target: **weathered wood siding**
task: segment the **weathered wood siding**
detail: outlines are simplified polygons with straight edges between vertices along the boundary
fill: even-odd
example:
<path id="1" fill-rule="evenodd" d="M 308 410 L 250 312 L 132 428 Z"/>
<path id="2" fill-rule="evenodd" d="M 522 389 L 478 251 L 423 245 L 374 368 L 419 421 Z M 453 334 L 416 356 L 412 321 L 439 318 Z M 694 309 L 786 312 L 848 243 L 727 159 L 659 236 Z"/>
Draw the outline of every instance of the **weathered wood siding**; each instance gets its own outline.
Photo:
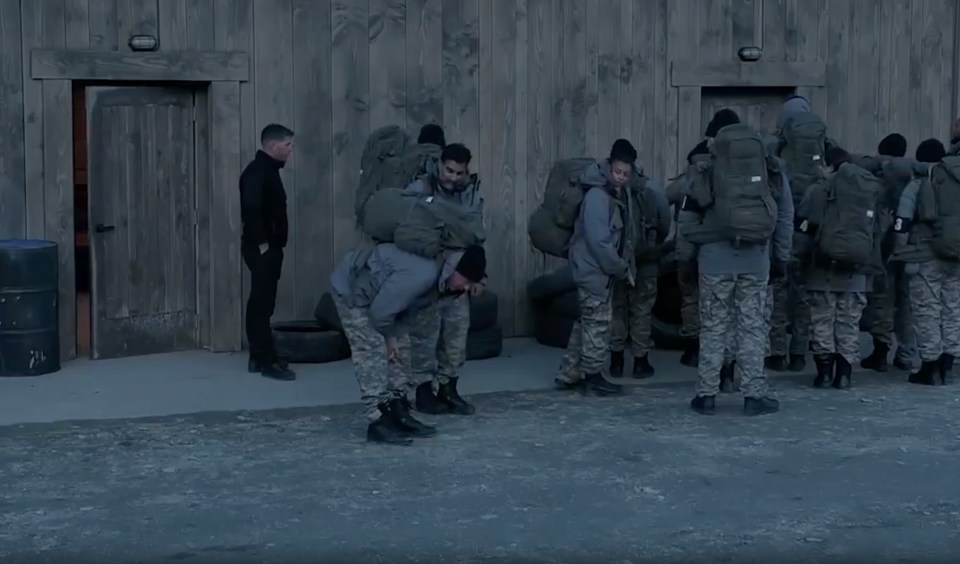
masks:
<path id="1" fill-rule="evenodd" d="M 526 218 L 541 198 L 543 178 L 556 157 L 603 154 L 616 136 L 628 137 L 639 147 L 644 168 L 661 178 L 678 172 L 678 162 L 703 130 L 699 87 L 671 85 L 671 66 L 735 61 L 738 46 L 762 44 L 764 61 L 826 62 L 825 88 L 803 87 L 838 139 L 854 150 L 870 150 L 884 133 L 900 130 L 914 146 L 922 137 L 945 137 L 958 103 L 956 29 L 957 3 L 952 0 L 58 0 L 0 0 L 0 122 L 6 134 L 0 140 L 0 237 L 45 237 L 61 243 L 64 340 L 73 339 L 73 222 L 69 132 L 45 125 L 45 117 L 69 111 L 69 81 L 31 79 L 32 49 L 126 51 L 131 33 L 158 34 L 161 50 L 245 51 L 251 57 L 251 81 L 240 83 L 238 93 L 222 82 L 211 91 L 211 107 L 222 109 L 204 126 L 204 134 L 222 143 L 240 143 L 240 162 L 206 162 L 217 178 L 237 173 L 256 150 L 259 130 L 269 122 L 286 123 L 298 133 L 298 149 L 283 175 L 290 195 L 291 233 L 275 318 L 308 318 L 336 260 L 357 241 L 351 212 L 362 144 L 369 130 L 390 123 L 404 124 L 413 135 L 424 122 L 437 121 L 446 127 L 448 141 L 464 141 L 473 151 L 489 205 L 491 287 L 501 295 L 501 319 L 508 336 L 526 333 L 525 282 L 556 262 L 535 252 L 526 241 Z M 210 269 L 213 260 L 245 277 L 235 242 L 221 240 L 237 226 L 238 210 L 217 208 L 225 194 L 200 192 L 212 200 L 212 216 L 200 218 L 199 230 L 210 251 L 199 255 L 200 269 Z M 241 309 L 240 288 L 222 276 L 199 302 L 220 311 L 215 327 L 203 326 L 211 339 L 228 348 L 238 340 Z M 230 106 L 239 96 L 239 112 Z"/>

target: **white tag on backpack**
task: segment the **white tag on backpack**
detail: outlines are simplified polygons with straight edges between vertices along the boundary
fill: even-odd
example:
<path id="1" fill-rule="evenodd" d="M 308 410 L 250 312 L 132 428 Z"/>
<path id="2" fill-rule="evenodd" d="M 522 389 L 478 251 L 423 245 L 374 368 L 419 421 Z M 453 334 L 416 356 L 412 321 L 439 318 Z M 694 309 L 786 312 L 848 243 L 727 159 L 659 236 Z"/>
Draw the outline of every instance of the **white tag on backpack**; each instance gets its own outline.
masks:
<path id="1" fill-rule="evenodd" d="M 866 213 L 867 218 L 868 218 L 872 219 L 874 216 L 874 211 L 872 210 L 867 210 Z"/>
<path id="2" fill-rule="evenodd" d="M 821 159 L 820 155 L 814 155 L 813 157 L 812 155 L 812 160 L 817 161 L 821 160 Z"/>
<path id="3" fill-rule="evenodd" d="M 750 180 L 752 182 L 760 182 L 762 179 L 762 177 L 760 176 L 752 176 Z"/>

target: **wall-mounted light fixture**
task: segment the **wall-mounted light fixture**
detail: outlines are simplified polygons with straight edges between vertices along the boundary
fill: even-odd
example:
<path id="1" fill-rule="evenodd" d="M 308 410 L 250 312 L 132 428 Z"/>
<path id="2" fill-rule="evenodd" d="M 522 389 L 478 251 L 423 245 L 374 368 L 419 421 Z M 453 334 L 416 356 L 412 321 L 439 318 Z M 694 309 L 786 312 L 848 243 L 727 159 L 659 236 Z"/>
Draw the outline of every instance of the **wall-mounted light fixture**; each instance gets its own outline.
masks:
<path id="1" fill-rule="evenodd" d="M 134 51 L 155 51 L 158 47 L 158 41 L 156 37 L 149 35 L 132 35 L 128 42 L 129 47 Z"/>
<path id="2" fill-rule="evenodd" d="M 759 60 L 762 56 L 762 48 L 755 46 L 744 46 L 738 50 L 737 54 L 741 61 L 748 62 L 754 62 Z"/>

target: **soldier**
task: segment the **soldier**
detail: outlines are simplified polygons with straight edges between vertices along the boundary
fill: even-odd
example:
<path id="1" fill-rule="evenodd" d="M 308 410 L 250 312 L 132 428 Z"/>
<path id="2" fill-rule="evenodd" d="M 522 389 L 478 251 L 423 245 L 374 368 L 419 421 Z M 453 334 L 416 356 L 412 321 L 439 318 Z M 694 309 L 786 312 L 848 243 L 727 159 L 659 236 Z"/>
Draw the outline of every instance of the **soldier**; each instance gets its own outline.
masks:
<path id="1" fill-rule="evenodd" d="M 866 301 L 866 271 L 872 268 L 879 269 L 881 264 L 880 245 L 886 225 L 886 217 L 881 213 L 883 193 L 881 182 L 869 171 L 851 162 L 851 156 L 842 149 L 832 146 L 827 152 L 822 174 L 825 179 L 809 188 L 796 214 L 797 235 L 795 252 L 803 269 L 811 312 L 811 344 L 817 371 L 813 386 L 822 387 L 832 381 L 834 389 L 848 388 L 851 384 L 852 368 L 859 359 L 859 323 Z"/>
<path id="2" fill-rule="evenodd" d="M 730 112 L 737 121 L 727 124 L 719 121 L 717 135 L 710 143 L 711 161 L 710 165 L 698 165 L 699 175 L 692 180 L 681 206 L 677 247 L 679 261 L 695 262 L 699 276 L 701 324 L 697 395 L 690 403 L 693 410 L 706 415 L 713 414 L 725 352 L 731 340 L 736 343 L 736 368 L 744 398 L 743 412 L 747 415 L 757 415 L 779 411 L 779 401 L 770 396 L 763 364 L 764 350 L 769 324 L 765 316 L 767 296 L 766 288 L 770 276 L 784 276 L 791 253 L 793 206 L 789 183 L 775 160 L 769 159 L 759 132 L 741 123 L 735 113 Z M 773 261 L 769 248 L 772 243 L 776 247 Z"/>
<path id="3" fill-rule="evenodd" d="M 432 379 L 437 359 L 436 345 L 440 330 L 439 301 L 441 294 L 465 292 L 484 278 L 486 265 L 483 247 L 472 246 L 463 251 L 451 253 L 442 261 L 404 252 L 391 243 L 381 243 L 348 253 L 337 266 L 330 278 L 332 294 L 352 351 L 352 360 L 368 418 L 367 441 L 409 445 L 411 438 L 435 435 L 436 429 L 417 420 L 411 414 L 407 393 L 421 382 L 403 368 L 395 365 L 401 362 L 398 340 L 410 333 L 412 364 L 418 368 L 415 376 Z"/>
<path id="4" fill-rule="evenodd" d="M 635 285 L 631 287 L 626 281 L 615 282 L 613 299 L 610 347 L 611 353 L 610 372 L 613 377 L 622 377 L 624 365 L 624 349 L 629 336 L 630 351 L 634 358 L 632 376 L 637 379 L 648 378 L 655 372 L 648 358 L 653 346 L 651 335 L 651 313 L 656 299 L 660 260 L 670 249 L 665 242 L 671 228 L 671 218 L 669 205 L 661 188 L 638 167 L 635 179 L 629 183 L 628 196 L 633 198 L 635 244 L 634 248 L 637 271 Z"/>
<path id="5" fill-rule="evenodd" d="M 441 318 L 441 328 L 438 345 L 438 363 L 436 377 L 431 381 L 422 383 L 416 391 L 416 407 L 419 412 L 434 414 L 452 413 L 471 416 L 475 411 L 474 406 L 464 400 L 458 393 L 458 383 L 461 370 L 466 358 L 466 343 L 470 322 L 470 308 L 469 295 L 480 295 L 484 290 L 484 283 L 480 281 L 471 285 L 469 291 L 447 293 L 441 298 L 438 306 Z M 479 182 L 476 175 L 470 175 L 468 168 L 472 158 L 470 150 L 459 142 L 444 146 L 438 161 L 427 161 L 427 174 L 413 182 L 407 187 L 407 191 L 436 196 L 476 210 L 482 217 L 484 201 L 479 192 Z"/>
<path id="6" fill-rule="evenodd" d="M 908 381 L 915 384 L 934 385 L 939 381 L 944 384 L 950 381 L 955 358 L 960 354 L 960 204 L 960 156 L 946 156 L 942 143 L 934 138 L 921 142 L 916 151 L 916 161 L 927 164 L 920 169 L 927 172 L 904 188 L 893 229 L 898 234 L 893 259 L 903 262 L 910 289 L 921 365 L 919 371 L 910 374 Z"/>
<path id="7" fill-rule="evenodd" d="M 592 392 L 598 395 L 618 394 L 623 388 L 604 379 L 602 372 L 607 362 L 610 327 L 612 316 L 612 289 L 616 280 L 628 280 L 633 283 L 635 269 L 632 245 L 634 241 L 631 198 L 625 197 L 623 189 L 633 174 L 638 152 L 626 139 L 618 139 L 613 145 L 608 159 L 596 163 L 585 170 L 580 179 L 584 194 L 569 247 L 569 261 L 577 288 L 581 316 L 574 324 L 556 382 L 560 389 L 580 387 L 584 393 Z"/>

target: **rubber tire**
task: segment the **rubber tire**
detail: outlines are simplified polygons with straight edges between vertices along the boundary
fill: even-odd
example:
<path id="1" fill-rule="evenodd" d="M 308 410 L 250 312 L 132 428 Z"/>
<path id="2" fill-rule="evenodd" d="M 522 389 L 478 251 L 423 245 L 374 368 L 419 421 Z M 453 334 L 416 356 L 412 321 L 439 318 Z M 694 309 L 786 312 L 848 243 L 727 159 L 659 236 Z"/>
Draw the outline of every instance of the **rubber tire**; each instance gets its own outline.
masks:
<path id="1" fill-rule="evenodd" d="M 576 320 L 560 316 L 544 311 L 536 311 L 534 314 L 534 335 L 535 339 L 539 344 L 550 347 L 557 348 L 566 349 L 573 326 Z"/>
<path id="2" fill-rule="evenodd" d="M 691 339 L 680 336 L 681 322 L 680 312 L 682 296 L 679 283 L 676 262 L 662 264 L 657 283 L 657 299 L 652 310 L 651 335 L 656 347 L 660 349 L 683 349 Z"/>
<path id="3" fill-rule="evenodd" d="M 532 302 L 547 302 L 551 299 L 557 296 L 576 289 L 573 279 L 571 267 L 568 265 L 557 269 L 550 273 L 539 276 L 528 282 L 526 287 L 528 300 Z"/>
<path id="4" fill-rule="evenodd" d="M 343 333 L 331 330 L 323 322 L 311 321 L 293 321 L 273 324 L 272 331 L 275 347 L 279 356 L 293 364 L 314 363 L 324 363 L 342 360 L 350 357 L 350 349 L 346 338 Z"/>
<path id="5" fill-rule="evenodd" d="M 503 336 L 501 326 L 495 326 L 482 330 L 469 332 L 467 337 L 466 352 L 466 360 L 480 360 L 498 357 L 502 354 L 503 344 Z"/>
<path id="6" fill-rule="evenodd" d="M 572 320 L 580 319 L 579 301 L 578 292 L 575 290 L 560 295 L 554 298 L 544 310 L 550 314 Z"/>
<path id="7" fill-rule="evenodd" d="M 480 331 L 491 329 L 497 326 L 498 320 L 498 296 L 493 292 L 489 290 L 485 290 L 480 296 L 469 296 L 470 304 L 470 321 L 469 332 Z"/>
<path id="8" fill-rule="evenodd" d="M 331 294 L 328 292 L 322 295 L 315 309 L 314 314 L 315 320 L 323 325 L 327 329 L 343 333 L 343 326 L 337 309 Z"/>

